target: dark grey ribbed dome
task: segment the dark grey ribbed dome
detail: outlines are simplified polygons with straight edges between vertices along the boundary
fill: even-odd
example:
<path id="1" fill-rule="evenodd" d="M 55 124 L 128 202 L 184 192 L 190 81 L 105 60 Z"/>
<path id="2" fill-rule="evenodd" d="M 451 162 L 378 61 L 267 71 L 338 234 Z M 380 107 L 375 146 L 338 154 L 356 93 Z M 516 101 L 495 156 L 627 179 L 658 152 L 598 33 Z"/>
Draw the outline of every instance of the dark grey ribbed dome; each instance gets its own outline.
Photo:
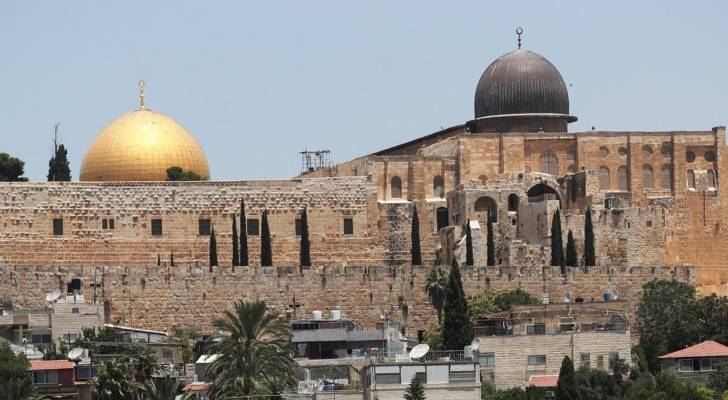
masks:
<path id="1" fill-rule="evenodd" d="M 490 117 L 502 115 L 527 114 L 539 114 L 562 115 L 571 121 L 577 118 L 568 117 L 569 109 L 568 90 L 558 70 L 545 58 L 535 53 L 524 50 L 515 50 L 502 56 L 489 65 L 482 75 L 477 86 L 474 103 L 475 113 L 475 118 Z"/>

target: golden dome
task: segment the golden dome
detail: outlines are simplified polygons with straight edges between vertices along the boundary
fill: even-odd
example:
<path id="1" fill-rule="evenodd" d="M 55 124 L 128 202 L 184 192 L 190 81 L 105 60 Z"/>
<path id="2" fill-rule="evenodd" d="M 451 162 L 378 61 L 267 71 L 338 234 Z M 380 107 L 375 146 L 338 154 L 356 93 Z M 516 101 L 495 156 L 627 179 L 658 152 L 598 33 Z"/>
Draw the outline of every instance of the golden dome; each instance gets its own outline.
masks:
<path id="1" fill-rule="evenodd" d="M 141 108 L 125 114 L 113 121 L 101 131 L 91 144 L 84 157 L 80 173 L 80 181 L 166 181 L 166 171 L 169 167 L 176 166 L 200 175 L 203 180 L 210 180 L 208 163 L 202 148 L 192 136 L 174 120 L 160 113 L 143 108 L 143 96 Z"/>

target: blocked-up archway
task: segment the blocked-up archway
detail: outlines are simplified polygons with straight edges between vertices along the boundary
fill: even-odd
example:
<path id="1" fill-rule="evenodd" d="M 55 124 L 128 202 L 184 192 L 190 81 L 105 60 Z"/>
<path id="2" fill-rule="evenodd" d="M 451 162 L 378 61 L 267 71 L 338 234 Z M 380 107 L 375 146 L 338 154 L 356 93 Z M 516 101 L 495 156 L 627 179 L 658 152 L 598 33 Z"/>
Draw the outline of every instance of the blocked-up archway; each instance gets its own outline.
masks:
<path id="1" fill-rule="evenodd" d="M 497 203 L 492 197 L 486 196 L 482 196 L 476 200 L 474 206 L 474 210 L 478 220 L 482 224 L 480 225 L 486 226 L 487 218 L 489 212 L 491 216 L 491 222 L 497 222 L 498 215 L 497 211 Z"/>
<path id="2" fill-rule="evenodd" d="M 538 202 L 546 200 L 561 200 L 559 194 L 555 189 L 548 185 L 544 183 L 539 183 L 528 190 L 527 194 L 529 202 Z"/>

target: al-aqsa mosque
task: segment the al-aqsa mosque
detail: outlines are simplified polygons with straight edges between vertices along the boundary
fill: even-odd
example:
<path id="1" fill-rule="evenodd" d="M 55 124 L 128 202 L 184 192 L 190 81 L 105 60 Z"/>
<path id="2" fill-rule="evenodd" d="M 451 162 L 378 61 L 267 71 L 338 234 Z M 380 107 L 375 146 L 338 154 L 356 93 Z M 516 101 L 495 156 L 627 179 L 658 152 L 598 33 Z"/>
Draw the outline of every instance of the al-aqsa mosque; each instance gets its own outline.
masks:
<path id="1" fill-rule="evenodd" d="M 174 120 L 158 112 L 146 108 L 144 104 L 144 82 L 140 81 L 140 105 L 138 109 L 127 113 L 116 119 L 101 131 L 91 144 L 84 157 L 80 172 L 80 181 L 165 181 L 167 176 L 166 169 L 173 165 L 195 173 L 205 180 L 210 179 L 209 168 L 205 154 L 193 136 Z"/>
<path id="2" fill-rule="evenodd" d="M 569 131 L 569 124 L 578 118 L 570 113 L 569 92 L 558 69 L 544 57 L 523 47 L 519 33 L 517 47 L 486 66 L 475 87 L 473 119 L 343 163 L 310 168 L 292 179 L 225 182 L 211 181 L 206 156 L 191 134 L 173 120 L 144 106 L 121 116 L 101 131 L 84 156 L 79 182 L 0 183 L 0 266 L 0 288 L 12 292 L 31 283 L 37 292 L 77 277 L 109 301 L 111 318 L 135 316 L 135 324 L 159 329 L 200 312 L 222 308 L 233 294 L 261 298 L 283 311 L 298 300 L 306 311 L 340 307 L 346 315 L 372 325 L 378 322 L 377 309 L 401 310 L 403 302 L 414 312 L 397 314 L 413 328 L 428 328 L 436 319 L 421 287 L 432 265 L 466 264 L 466 232 L 472 242 L 473 264 L 462 267 L 466 291 L 474 293 L 490 289 L 522 288 L 540 299 L 597 298 L 608 292 L 630 299 L 651 278 L 674 279 L 695 283 L 701 292 L 728 294 L 728 212 L 726 148 L 725 126 L 696 131 Z M 564 269 L 551 265 L 551 229 L 556 209 L 561 213 L 561 231 L 574 234 L 580 265 Z M 175 166 L 197 173 L 204 181 L 166 183 L 166 169 Z M 584 262 L 586 219 L 589 212 L 593 221 L 595 266 Z M 299 265 L 305 214 L 312 266 Z M 261 236 L 269 232 L 273 265 L 261 265 Z M 233 249 L 242 249 L 242 239 L 249 252 L 249 265 L 233 266 Z M 216 234 L 219 265 L 209 266 L 211 226 Z M 423 266 L 412 266 L 414 242 L 419 239 Z M 157 304 L 135 302 L 134 296 L 154 292 Z"/>

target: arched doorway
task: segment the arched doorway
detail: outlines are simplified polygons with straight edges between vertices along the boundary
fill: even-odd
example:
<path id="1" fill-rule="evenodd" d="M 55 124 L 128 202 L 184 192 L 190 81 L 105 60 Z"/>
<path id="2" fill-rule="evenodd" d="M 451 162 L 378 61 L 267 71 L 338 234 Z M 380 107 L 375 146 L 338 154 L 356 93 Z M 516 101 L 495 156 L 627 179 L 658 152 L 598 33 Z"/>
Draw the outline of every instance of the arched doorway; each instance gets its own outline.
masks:
<path id="1" fill-rule="evenodd" d="M 491 197 L 487 196 L 482 196 L 476 200 L 474 206 L 474 210 L 478 220 L 482 226 L 486 225 L 488 213 L 490 213 L 491 217 L 491 222 L 497 222 L 498 215 L 497 210 L 497 204 L 495 200 Z"/>
<path id="2" fill-rule="evenodd" d="M 517 212 L 518 211 L 519 201 L 518 195 L 514 193 L 511 193 L 508 197 L 508 211 L 513 211 Z"/>

